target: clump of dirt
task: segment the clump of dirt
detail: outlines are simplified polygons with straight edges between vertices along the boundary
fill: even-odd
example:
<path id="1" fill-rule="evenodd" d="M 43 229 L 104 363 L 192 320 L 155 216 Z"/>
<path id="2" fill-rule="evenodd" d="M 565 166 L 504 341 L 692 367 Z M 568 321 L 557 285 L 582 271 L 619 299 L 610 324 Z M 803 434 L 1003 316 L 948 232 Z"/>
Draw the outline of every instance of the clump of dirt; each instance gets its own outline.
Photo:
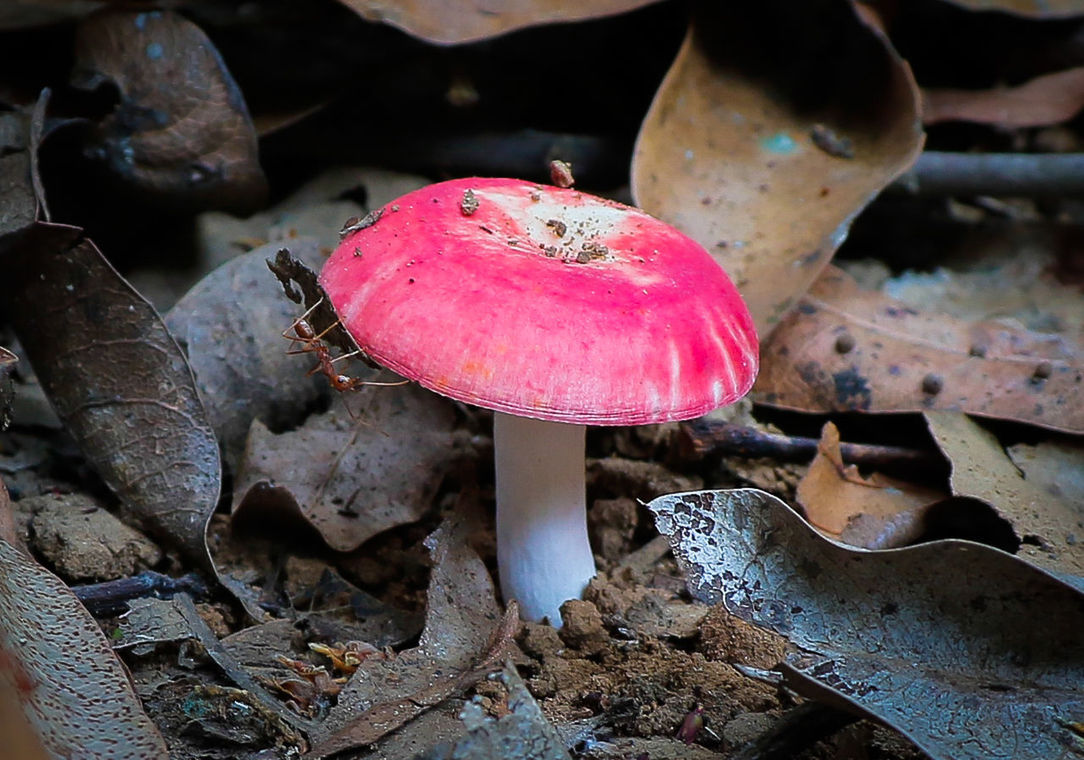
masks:
<path id="1" fill-rule="evenodd" d="M 706 730 L 698 731 L 693 740 L 715 748 L 724 743 L 720 731 L 741 714 L 777 715 L 783 707 L 777 687 L 740 675 L 731 662 L 760 663 L 774 656 L 765 651 L 765 642 L 752 635 L 742 639 L 731 636 L 726 647 L 721 642 L 722 624 L 716 623 L 712 640 L 702 641 L 696 624 L 719 615 L 666 589 L 653 588 L 630 579 L 630 573 L 619 573 L 617 581 L 601 575 L 592 582 L 583 601 L 569 601 L 561 608 L 566 624 L 560 631 L 545 625 L 527 624 L 518 642 L 530 660 L 523 669 L 529 687 L 549 719 L 558 725 L 593 718 L 597 734 L 631 737 L 675 737 L 692 712 L 700 708 Z M 782 653 L 775 641 L 767 644 Z"/>

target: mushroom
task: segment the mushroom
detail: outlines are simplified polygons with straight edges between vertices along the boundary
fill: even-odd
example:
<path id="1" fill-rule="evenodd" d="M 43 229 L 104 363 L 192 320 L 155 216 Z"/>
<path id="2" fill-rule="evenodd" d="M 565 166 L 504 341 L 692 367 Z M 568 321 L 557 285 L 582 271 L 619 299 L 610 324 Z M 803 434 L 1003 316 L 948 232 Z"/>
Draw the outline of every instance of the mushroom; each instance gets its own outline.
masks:
<path id="1" fill-rule="evenodd" d="M 407 194 L 351 227 L 320 273 L 320 281 L 344 325 L 371 359 L 439 394 L 494 411 L 497 554 L 503 598 L 517 600 L 524 619 L 560 624 L 560 604 L 581 594 L 596 571 L 585 522 L 585 425 L 634 425 L 692 418 L 742 397 L 753 383 L 758 363 L 758 343 L 751 317 L 727 275 L 701 246 L 681 232 L 635 208 L 576 191 L 511 179 L 471 178 L 438 183 Z"/>

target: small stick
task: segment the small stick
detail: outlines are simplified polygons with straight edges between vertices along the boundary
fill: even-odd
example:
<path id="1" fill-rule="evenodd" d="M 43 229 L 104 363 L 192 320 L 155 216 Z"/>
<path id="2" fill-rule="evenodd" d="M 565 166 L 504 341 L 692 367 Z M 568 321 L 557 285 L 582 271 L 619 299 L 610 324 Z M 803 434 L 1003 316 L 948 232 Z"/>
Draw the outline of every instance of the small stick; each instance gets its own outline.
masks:
<path id="1" fill-rule="evenodd" d="M 984 195 L 1021 197 L 1066 196 L 1084 196 L 1084 153 L 1013 154 L 1009 153 L 962 153 L 927 151 L 921 154 L 912 168 L 891 185 L 892 189 L 925 196 L 959 195 L 964 196 Z"/>
<path id="2" fill-rule="evenodd" d="M 136 575 L 98 583 L 82 585 L 72 587 L 72 591 L 92 615 L 98 618 L 119 615 L 128 610 L 127 603 L 133 599 L 151 596 L 163 599 L 167 599 L 178 593 L 185 592 L 197 598 L 205 598 L 210 593 L 203 580 L 197 574 L 192 573 L 176 578 L 152 571 L 146 571 Z"/>
<path id="3" fill-rule="evenodd" d="M 275 715 L 284 723 L 307 734 L 315 728 L 311 721 L 291 711 L 282 703 L 269 694 L 251 673 L 240 664 L 221 643 L 199 615 L 191 598 L 186 594 L 179 594 L 173 601 L 174 606 L 184 619 L 193 635 L 204 649 L 210 658 L 236 686 L 250 694 L 254 700 Z"/>
<path id="4" fill-rule="evenodd" d="M 766 457 L 788 462 L 809 462 L 817 453 L 818 439 L 775 434 L 726 422 L 698 419 L 681 424 L 678 442 L 679 452 L 684 458 L 695 459 L 710 456 Z M 943 459 L 931 452 L 899 447 L 868 444 L 842 443 L 840 448 L 843 460 L 864 467 L 888 471 L 915 471 L 941 473 L 946 469 Z"/>

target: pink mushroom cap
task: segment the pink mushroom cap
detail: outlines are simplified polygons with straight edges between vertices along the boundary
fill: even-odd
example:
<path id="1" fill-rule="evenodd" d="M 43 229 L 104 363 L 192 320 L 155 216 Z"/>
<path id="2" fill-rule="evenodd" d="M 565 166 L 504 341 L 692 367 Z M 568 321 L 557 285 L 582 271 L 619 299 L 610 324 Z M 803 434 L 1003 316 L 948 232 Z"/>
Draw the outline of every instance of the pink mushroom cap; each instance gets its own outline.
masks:
<path id="1" fill-rule="evenodd" d="M 586 424 L 633 425 L 691 418 L 739 399 L 752 386 L 758 368 L 758 341 L 750 314 L 725 272 L 699 244 L 676 229 L 635 208 L 579 192 L 512 179 L 470 178 L 437 183 L 407 194 L 374 214 L 376 222 L 347 234 L 324 267 L 319 279 L 346 328 L 373 360 L 435 392 L 484 408 L 548 421 Z"/>

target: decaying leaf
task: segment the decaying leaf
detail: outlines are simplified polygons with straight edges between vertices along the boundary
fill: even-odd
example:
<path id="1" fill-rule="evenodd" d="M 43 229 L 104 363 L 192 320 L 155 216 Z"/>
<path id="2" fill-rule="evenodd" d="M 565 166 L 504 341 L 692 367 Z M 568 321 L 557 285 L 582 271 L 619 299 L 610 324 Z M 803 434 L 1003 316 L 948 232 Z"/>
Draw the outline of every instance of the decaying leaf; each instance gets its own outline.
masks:
<path id="1" fill-rule="evenodd" d="M 343 750 L 372 743 L 499 668 L 516 647 L 512 639 L 519 628 L 518 607 L 512 603 L 502 617 L 496 598 L 494 586 L 479 555 L 467 543 L 472 523 L 462 515 L 443 525 L 426 540 L 434 565 L 429 587 L 426 624 L 417 647 L 385 660 L 370 659 L 363 662 L 340 695 L 339 702 L 314 738 L 313 756 L 324 757 Z"/>
<path id="2" fill-rule="evenodd" d="M 882 549 L 905 545 L 918 538 L 922 531 L 922 516 L 926 507 L 948 496 L 938 491 L 874 473 L 867 477 L 860 474 L 856 465 L 845 465 L 841 455 L 839 430 L 829 421 L 824 426 L 816 455 L 797 488 L 796 499 L 803 508 L 810 523 L 830 537 L 861 548 Z"/>
<path id="3" fill-rule="evenodd" d="M 581 0 L 575 3 L 568 0 L 504 0 L 499 3 L 450 4 L 439 0 L 401 0 L 391 3 L 380 0 L 339 0 L 368 21 L 385 23 L 398 28 L 414 36 L 433 43 L 451 45 L 491 38 L 525 27 L 561 22 L 565 23 L 614 15 L 653 3 L 658 0 Z"/>
<path id="4" fill-rule="evenodd" d="M 755 401 L 773 406 L 808 411 L 914 412 L 928 410 L 960 410 L 975 415 L 1021 421 L 1069 432 L 1084 432 L 1084 406 L 1077 402 L 1084 388 L 1084 351 L 1056 334 L 1038 333 L 993 322 L 967 322 L 941 314 L 920 312 L 878 292 L 861 291 L 850 276 L 831 266 L 762 347 L 760 375 L 754 388 Z"/>
<path id="5" fill-rule="evenodd" d="M 431 506 L 432 498 L 452 455 L 453 411 L 448 400 L 412 385 L 399 387 L 365 389 L 355 397 L 337 395 L 333 408 L 327 413 L 311 416 L 301 428 L 274 436 L 258 419 L 253 424 L 235 490 L 234 521 L 248 520 L 268 509 L 284 509 L 302 514 L 318 531 L 332 549 L 350 552 L 374 535 L 395 526 L 418 520 Z M 344 405 L 349 405 L 357 419 L 352 419 Z"/>
<path id="6" fill-rule="evenodd" d="M 874 552 L 850 549 L 821 537 L 781 501 L 762 491 L 742 489 L 671 494 L 650 502 L 660 532 L 667 535 L 694 597 L 711 604 L 720 603 L 737 616 L 786 636 L 795 647 L 781 667 L 791 687 L 803 694 L 868 715 L 897 729 L 935 759 L 1009 757 L 1025 760 L 1067 757 L 1075 739 L 1071 723 L 1084 713 L 1084 637 L 1084 595 L 1035 567 L 997 549 L 965 541 L 940 541 L 903 549 Z"/>
<path id="7" fill-rule="evenodd" d="M 699 3 L 690 31 L 641 128 L 632 166 L 632 189 L 638 205 L 683 230 L 704 245 L 731 275 L 750 308 L 762 339 L 808 288 L 846 236 L 852 219 L 875 195 L 913 162 L 924 142 L 918 116 L 917 89 L 907 67 L 879 32 L 863 23 L 847 0 L 824 0 L 796 5 L 778 1 L 754 3 Z"/>
<path id="8" fill-rule="evenodd" d="M 1043 489 L 1022 475 L 995 437 L 964 414 L 956 412 L 925 412 L 926 421 L 937 444 L 952 464 L 950 483 L 955 495 L 975 498 L 987 503 L 1011 525 L 1021 543 L 1018 555 L 1051 572 L 1076 576 L 1076 583 L 1084 588 L 1084 503 L 1070 501 Z"/>
<path id="9" fill-rule="evenodd" d="M 478 704 L 469 701 L 459 715 L 468 731 L 452 745 L 432 748 L 423 755 L 423 760 L 455 760 L 459 758 L 471 758 L 475 760 L 570 760 L 570 756 L 555 729 L 547 720 L 512 664 L 508 663 L 497 677 L 508 690 L 507 713 L 498 718 L 488 718 Z"/>
<path id="10" fill-rule="evenodd" d="M 116 658 L 96 621 L 89 615 L 65 584 L 4 538 L 0 537 L 0 695 L 16 692 L 23 714 L 46 751 L 53 757 L 89 757 L 116 760 L 145 760 L 169 757 L 160 733 L 143 711 L 120 661 Z M 21 730 L 4 731 L 4 754 L 12 750 L 10 742 L 19 738 Z M 6 491 L 0 483 L 0 511 L 10 520 Z"/>
<path id="11" fill-rule="evenodd" d="M 282 248 L 282 244 L 272 243 L 230 260 L 207 275 L 181 299 L 165 317 L 166 326 L 186 351 L 208 417 L 222 446 L 227 463 L 236 471 L 253 418 L 278 429 L 300 422 L 301 414 L 327 392 L 327 380 L 306 375 L 316 360 L 308 355 L 288 355 L 301 347 L 281 337 L 301 311 L 282 295 L 281 288 L 267 269 L 266 258 Z M 300 238 L 290 241 L 290 250 L 313 267 L 323 259 L 315 240 Z"/>
<path id="12" fill-rule="evenodd" d="M 207 567 L 209 561 L 204 539 L 205 527 L 219 497 L 220 467 L 217 441 L 207 422 L 185 357 L 152 307 L 116 272 L 79 228 L 38 222 L 22 234 L 13 248 L 4 253 L 7 313 L 54 408 L 93 466 L 126 505 L 152 532 L 183 548 L 190 557 Z"/>
<path id="13" fill-rule="evenodd" d="M 199 208 L 218 208 L 245 213 L 260 207 L 267 192 L 266 181 L 258 162 L 257 137 L 240 90 L 211 41 L 196 25 L 172 11 L 135 12 L 111 10 L 92 15 L 81 23 L 77 32 L 74 85 L 93 90 L 107 81 L 118 88 L 121 99 L 115 111 L 98 125 L 88 150 L 126 183 L 163 201 Z"/>
<path id="14" fill-rule="evenodd" d="M 929 124 L 950 121 L 964 121 L 995 125 L 1005 128 L 1022 128 L 1055 125 L 1072 119 L 1084 106 L 1084 67 L 1077 67 L 1037 77 L 1021 85 L 984 90 L 929 89 L 923 91 L 923 122 Z"/>

